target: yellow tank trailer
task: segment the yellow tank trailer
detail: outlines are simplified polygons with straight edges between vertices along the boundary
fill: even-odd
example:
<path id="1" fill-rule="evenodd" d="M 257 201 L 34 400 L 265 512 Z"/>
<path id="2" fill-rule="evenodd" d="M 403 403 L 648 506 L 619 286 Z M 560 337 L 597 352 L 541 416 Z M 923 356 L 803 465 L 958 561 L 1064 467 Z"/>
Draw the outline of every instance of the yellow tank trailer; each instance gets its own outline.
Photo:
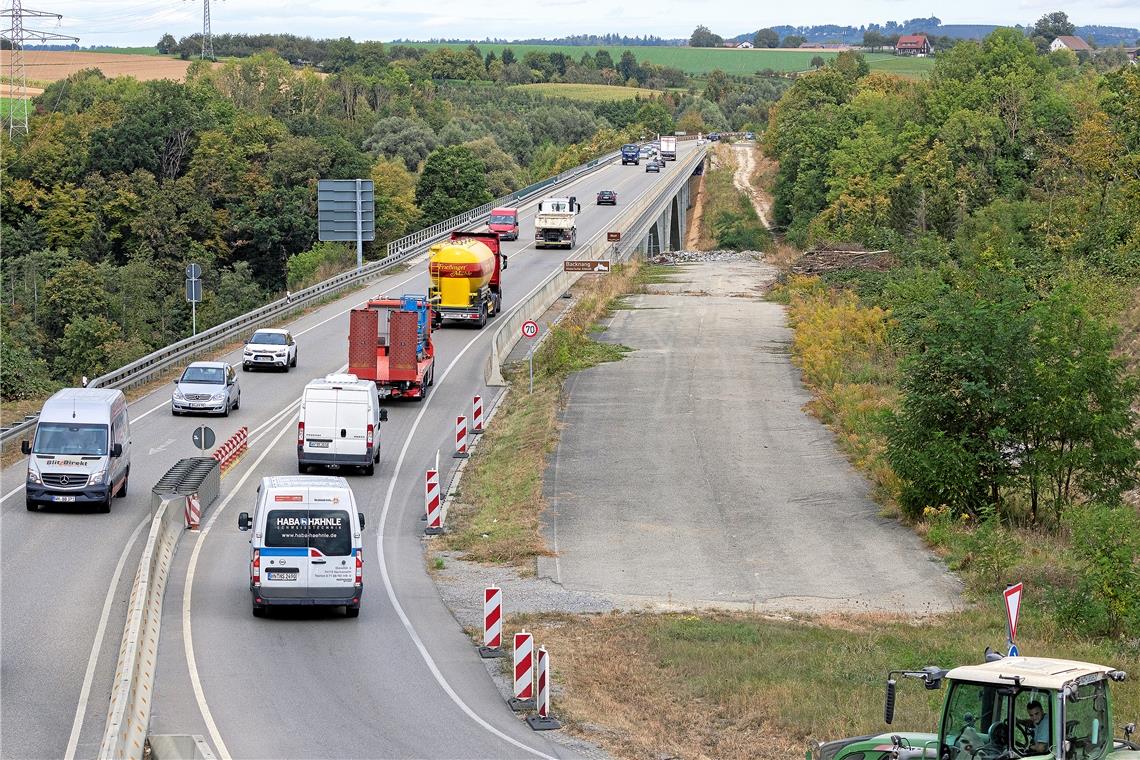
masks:
<path id="1" fill-rule="evenodd" d="M 499 238 L 495 233 L 454 232 L 450 241 L 432 246 L 429 264 L 430 287 L 429 296 L 432 300 L 437 324 L 447 320 L 473 321 L 480 328 L 486 324 L 487 319 L 496 315 L 503 308 L 500 279 L 502 269 L 506 269 L 506 258 L 500 251 Z"/>

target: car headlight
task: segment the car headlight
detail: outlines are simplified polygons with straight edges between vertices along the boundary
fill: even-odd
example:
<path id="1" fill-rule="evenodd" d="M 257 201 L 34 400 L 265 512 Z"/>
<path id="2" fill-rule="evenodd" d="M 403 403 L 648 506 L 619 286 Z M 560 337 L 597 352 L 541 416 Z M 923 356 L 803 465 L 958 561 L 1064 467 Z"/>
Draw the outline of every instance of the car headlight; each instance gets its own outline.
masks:
<path id="1" fill-rule="evenodd" d="M 182 401 L 186 399 L 180 390 L 174 390 L 173 397 L 175 400 Z"/>
<path id="2" fill-rule="evenodd" d="M 216 393 L 211 396 L 211 400 L 215 401 L 219 401 L 225 398 L 225 392 L 219 392 L 221 393 Z"/>
<path id="3" fill-rule="evenodd" d="M 34 470 L 30 469 L 27 472 L 27 482 L 34 484 L 42 484 L 42 480 L 38 473 Z"/>
<path id="4" fill-rule="evenodd" d="M 106 469 L 101 469 L 91 474 L 88 480 L 88 485 L 97 485 L 102 484 L 106 473 Z"/>
<path id="5" fill-rule="evenodd" d="M 276 356 L 284 356 L 287 354 L 287 350 L 283 349 L 275 351 Z"/>

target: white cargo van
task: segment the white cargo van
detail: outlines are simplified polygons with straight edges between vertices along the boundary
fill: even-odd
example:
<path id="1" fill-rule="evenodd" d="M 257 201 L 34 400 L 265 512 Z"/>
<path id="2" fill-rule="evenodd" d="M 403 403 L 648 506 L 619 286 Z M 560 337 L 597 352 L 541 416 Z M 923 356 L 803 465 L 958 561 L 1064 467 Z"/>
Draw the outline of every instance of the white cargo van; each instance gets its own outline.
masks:
<path id="1" fill-rule="evenodd" d="M 363 513 L 358 513 L 353 493 L 344 478 L 327 476 L 269 476 L 262 479 L 253 516 L 243 511 L 238 518 L 238 528 L 243 531 L 252 530 L 249 575 L 253 615 L 263 616 L 268 605 L 310 605 L 345 606 L 347 617 L 358 617 L 362 593 L 362 530 L 365 521 Z"/>
<path id="2" fill-rule="evenodd" d="M 351 374 L 332 374 L 309 382 L 304 389 L 300 406 L 297 439 L 298 471 L 303 474 L 313 465 L 361 467 L 366 475 L 372 475 L 380 457 L 380 423 L 388 420 L 387 410 L 380 408 L 377 388 L 373 380 L 361 380 Z"/>
<path id="3" fill-rule="evenodd" d="M 130 470 L 130 437 L 126 398 L 120 390 L 88 388 L 67 388 L 59 391 L 46 401 L 39 415 L 33 441 L 22 441 L 21 451 L 29 456 L 26 483 L 26 502 L 28 511 L 36 511 L 41 504 L 94 504 L 100 512 L 110 512 L 112 497 L 126 497 Z"/>

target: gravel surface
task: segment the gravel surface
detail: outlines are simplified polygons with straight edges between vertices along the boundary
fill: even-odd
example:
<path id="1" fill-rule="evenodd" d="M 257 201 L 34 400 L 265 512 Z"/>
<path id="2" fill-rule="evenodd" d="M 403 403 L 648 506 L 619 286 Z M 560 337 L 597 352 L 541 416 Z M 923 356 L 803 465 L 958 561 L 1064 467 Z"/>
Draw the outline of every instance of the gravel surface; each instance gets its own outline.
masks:
<path id="1" fill-rule="evenodd" d="M 752 251 L 729 251 L 679 251 L 663 253 L 648 259 L 648 263 L 664 265 L 716 262 L 732 262 L 761 260 L 763 256 L 762 252 Z"/>

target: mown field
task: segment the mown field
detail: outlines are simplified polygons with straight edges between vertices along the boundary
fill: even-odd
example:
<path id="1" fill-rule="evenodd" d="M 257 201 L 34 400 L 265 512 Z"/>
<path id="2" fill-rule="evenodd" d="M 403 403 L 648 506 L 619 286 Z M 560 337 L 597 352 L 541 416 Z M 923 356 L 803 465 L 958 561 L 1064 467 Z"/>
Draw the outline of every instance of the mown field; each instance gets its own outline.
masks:
<path id="1" fill-rule="evenodd" d="M 732 74 L 749 75 L 765 69 L 784 72 L 809 70 L 812 58 L 818 55 L 828 61 L 838 54 L 819 50 L 729 49 L 652 46 L 623 47 L 495 44 L 477 44 L 483 56 L 493 49 L 498 57 L 508 46 L 519 59 L 529 52 L 561 52 L 577 60 L 587 51 L 592 53 L 600 49 L 607 49 L 616 62 L 624 50 L 631 50 L 639 61 L 680 68 L 688 74 L 704 74 L 716 69 Z M 934 59 L 902 58 L 886 53 L 863 54 L 873 70 L 882 70 L 909 76 L 924 76 L 933 68 Z M 465 48 L 465 44 L 437 43 L 405 43 L 429 49 L 440 47 Z"/>
<path id="2" fill-rule="evenodd" d="M 652 89 L 623 87 L 604 85 L 569 83 L 538 83 L 540 84 L 517 85 L 511 89 L 523 90 L 549 97 L 559 97 L 582 101 L 595 102 L 626 100 L 638 97 L 645 98 L 652 98 L 661 96 L 661 91 Z"/>
<path id="3" fill-rule="evenodd" d="M 23 55 L 29 86 L 33 83 L 44 84 L 66 78 L 71 74 L 87 68 L 98 68 L 109 78 L 125 75 L 141 80 L 166 79 L 182 81 L 191 62 L 177 58 L 113 52 L 67 51 L 25 51 Z M 8 71 L 9 55 L 7 50 L 0 52 L 0 71 Z"/>

